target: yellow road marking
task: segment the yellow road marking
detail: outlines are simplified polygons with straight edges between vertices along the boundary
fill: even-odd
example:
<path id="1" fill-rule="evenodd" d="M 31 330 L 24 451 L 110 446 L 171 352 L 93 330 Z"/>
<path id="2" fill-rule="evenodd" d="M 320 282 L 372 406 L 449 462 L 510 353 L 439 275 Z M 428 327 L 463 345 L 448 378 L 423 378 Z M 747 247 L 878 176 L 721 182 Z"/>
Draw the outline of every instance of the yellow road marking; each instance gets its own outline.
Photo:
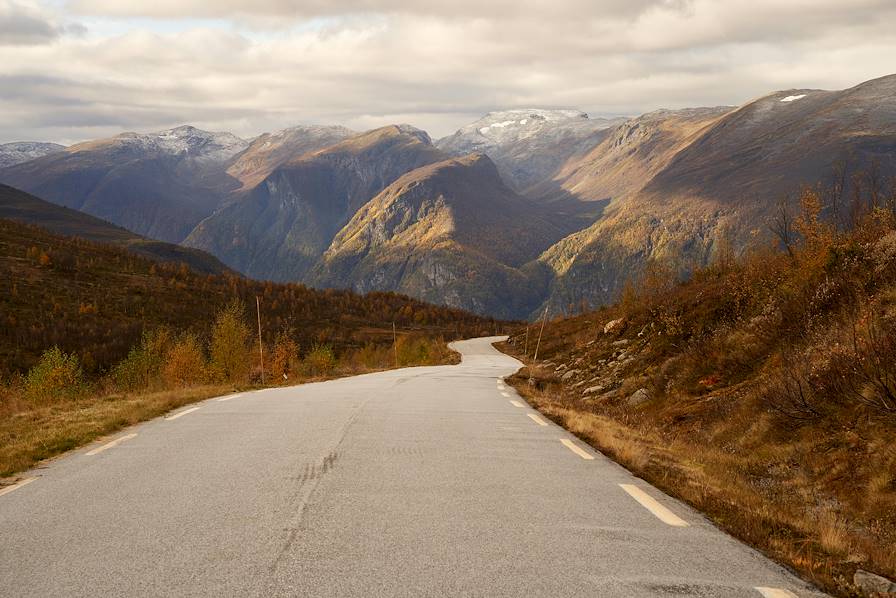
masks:
<path id="1" fill-rule="evenodd" d="M 7 494 L 32 482 L 36 480 L 36 477 L 24 479 L 13 485 L 0 489 L 0 496 Z"/>
<path id="2" fill-rule="evenodd" d="M 242 396 L 242 393 L 238 393 L 236 394 L 235 394 L 220 398 L 216 399 L 216 401 L 221 402 L 228 401 Z"/>
<path id="3" fill-rule="evenodd" d="M 766 598 L 798 598 L 796 594 L 785 589 L 762 587 L 755 587 L 756 590 Z"/>
<path id="4" fill-rule="evenodd" d="M 533 413 L 529 413 L 528 416 L 530 418 L 534 421 L 541 426 L 546 426 L 549 424 L 546 422 L 537 415 Z"/>
<path id="5" fill-rule="evenodd" d="M 516 407 L 522 408 L 525 406 L 520 401 L 514 400 L 510 400 L 510 403 Z"/>
<path id="6" fill-rule="evenodd" d="M 109 442 L 101 446 L 86 453 L 87 456 L 92 456 L 114 447 L 120 443 L 128 440 L 137 436 L 137 433 L 133 433 L 126 435 Z"/>
<path id="7" fill-rule="evenodd" d="M 590 454 L 577 445 L 573 441 L 563 438 L 565 439 L 560 439 L 561 443 L 574 453 L 579 456 L 583 459 L 588 460 L 593 460 L 594 456 Z"/>
<path id="8" fill-rule="evenodd" d="M 668 509 L 662 505 L 640 488 L 636 486 L 628 484 L 620 484 L 620 487 L 628 493 L 633 498 L 656 517 L 668 525 L 678 527 L 687 527 L 689 524 L 677 516 Z"/>
<path id="9" fill-rule="evenodd" d="M 195 407 L 164 418 L 168 421 L 174 420 L 185 415 L 200 409 L 199 407 Z"/>

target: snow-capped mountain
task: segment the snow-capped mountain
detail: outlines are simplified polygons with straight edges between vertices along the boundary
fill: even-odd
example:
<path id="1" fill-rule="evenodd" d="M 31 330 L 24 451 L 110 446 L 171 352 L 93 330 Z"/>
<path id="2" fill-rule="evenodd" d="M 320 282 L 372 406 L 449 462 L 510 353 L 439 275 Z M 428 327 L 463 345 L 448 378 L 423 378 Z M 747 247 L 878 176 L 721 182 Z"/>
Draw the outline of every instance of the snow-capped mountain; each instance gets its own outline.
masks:
<path id="1" fill-rule="evenodd" d="M 438 147 L 452 155 L 460 156 L 475 152 L 485 153 L 496 163 L 502 176 L 512 187 L 522 191 L 551 178 L 565 162 L 573 156 L 591 149 L 601 141 L 603 133 L 610 127 L 620 123 L 623 119 L 590 118 L 586 113 L 578 110 L 549 110 L 533 108 L 529 109 L 516 109 L 492 112 L 437 142 Z"/>
<path id="2" fill-rule="evenodd" d="M 35 142 L 11 142 L 13 143 L 0 144 L 0 168 L 11 166 L 51 154 L 63 151 L 66 147 L 55 143 Z"/>
<path id="3" fill-rule="evenodd" d="M 189 125 L 184 125 L 172 129 L 146 134 L 127 132 L 105 141 L 111 144 L 116 144 L 141 153 L 159 153 L 174 156 L 180 156 L 201 162 L 225 162 L 249 147 L 249 142 L 228 132 L 208 132 Z M 70 151 L 76 151 L 85 145 L 94 146 L 96 141 L 70 147 Z"/>

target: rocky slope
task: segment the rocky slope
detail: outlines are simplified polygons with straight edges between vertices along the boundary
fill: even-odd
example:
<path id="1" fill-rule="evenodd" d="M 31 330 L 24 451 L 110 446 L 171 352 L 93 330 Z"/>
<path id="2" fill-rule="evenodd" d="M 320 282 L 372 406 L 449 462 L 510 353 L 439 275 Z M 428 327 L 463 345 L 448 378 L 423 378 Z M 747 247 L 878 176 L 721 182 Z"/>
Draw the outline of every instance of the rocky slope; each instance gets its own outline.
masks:
<path id="1" fill-rule="evenodd" d="M 461 156 L 474 152 L 486 153 L 496 164 L 503 178 L 515 190 L 522 191 L 550 179 L 567 162 L 574 157 L 586 153 L 601 141 L 611 127 L 620 123 L 625 119 L 590 118 L 586 113 L 575 110 L 546 110 L 533 108 L 492 112 L 480 119 L 460 129 L 452 135 L 439 140 L 435 145 L 452 155 Z"/>
<path id="2" fill-rule="evenodd" d="M 531 283 L 538 273 L 522 267 L 560 238 L 569 233 L 574 226 L 513 191 L 502 181 L 493 162 L 483 154 L 471 154 L 418 168 L 400 178 L 363 206 L 333 241 L 311 279 L 314 284 L 321 286 L 347 286 L 359 292 L 388 289 L 474 311 L 508 317 L 529 311 L 539 302 L 540 292 Z"/>
<path id="3" fill-rule="evenodd" d="M 33 142 L 13 142 L 11 143 L 0 144 L 0 168 L 4 168 L 45 156 L 63 151 L 65 146 L 53 143 Z"/>
<path id="4" fill-rule="evenodd" d="M 444 154 L 435 148 L 426 133 L 407 125 L 393 125 L 357 135 L 327 148 L 306 154 L 280 165 L 256 185 L 238 193 L 212 215 L 199 223 L 186 240 L 184 244 L 211 252 L 229 265 L 253 277 L 280 281 L 301 280 L 322 255 L 338 232 L 366 202 L 399 177 L 417 167 L 444 159 Z"/>

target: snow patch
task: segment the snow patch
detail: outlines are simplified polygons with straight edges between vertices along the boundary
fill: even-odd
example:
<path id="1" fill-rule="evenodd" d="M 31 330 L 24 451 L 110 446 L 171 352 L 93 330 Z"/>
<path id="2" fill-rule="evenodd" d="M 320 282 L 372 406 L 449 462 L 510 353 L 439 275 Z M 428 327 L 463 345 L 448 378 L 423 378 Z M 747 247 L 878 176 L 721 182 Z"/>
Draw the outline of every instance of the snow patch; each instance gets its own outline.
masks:
<path id="1" fill-rule="evenodd" d="M 780 101 L 783 102 L 791 102 L 804 98 L 808 94 L 802 94 L 798 95 L 791 95 L 781 99 Z"/>

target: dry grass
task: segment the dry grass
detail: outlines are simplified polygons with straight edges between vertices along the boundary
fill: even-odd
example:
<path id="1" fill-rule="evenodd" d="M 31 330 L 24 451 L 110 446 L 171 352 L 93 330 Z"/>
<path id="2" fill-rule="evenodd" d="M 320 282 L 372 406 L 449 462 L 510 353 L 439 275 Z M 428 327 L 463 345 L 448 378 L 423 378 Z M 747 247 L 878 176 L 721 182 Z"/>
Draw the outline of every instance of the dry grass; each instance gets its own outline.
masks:
<path id="1" fill-rule="evenodd" d="M 232 388 L 224 386 L 199 386 L 184 389 L 138 394 L 114 394 L 30 409 L 18 409 L 14 413 L 7 404 L 0 422 L 0 476 L 8 476 L 31 467 L 40 461 L 55 456 L 131 425 L 156 417 L 184 405 L 228 392 Z"/>

